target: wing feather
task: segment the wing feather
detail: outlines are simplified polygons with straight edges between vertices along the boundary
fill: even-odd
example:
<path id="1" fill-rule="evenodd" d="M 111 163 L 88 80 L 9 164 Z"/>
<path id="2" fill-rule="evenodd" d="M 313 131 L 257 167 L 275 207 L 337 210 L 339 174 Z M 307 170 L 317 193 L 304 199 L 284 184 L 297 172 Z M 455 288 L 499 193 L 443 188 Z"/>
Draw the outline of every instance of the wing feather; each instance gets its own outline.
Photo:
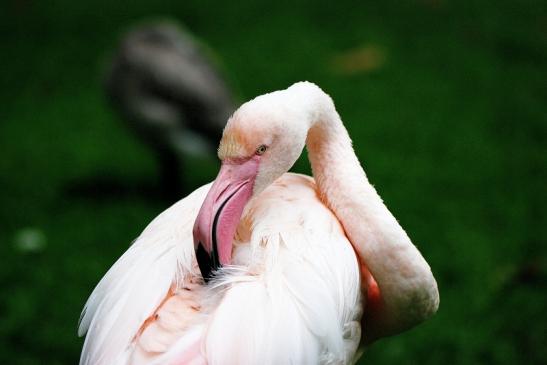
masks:
<path id="1" fill-rule="evenodd" d="M 193 224 L 202 203 L 210 187 L 208 183 L 166 210 L 153 220 L 125 253 L 117 261 L 101 280 L 89 298 L 81 315 L 78 334 L 82 336 L 87 333 L 80 360 L 80 365 L 97 364 L 126 364 L 129 358 L 134 337 L 145 320 L 154 313 L 173 284 L 180 284 L 188 273 L 194 273 L 194 258 L 192 232 Z"/>
<path id="2" fill-rule="evenodd" d="M 361 303 L 359 266 L 355 253 L 340 224 L 332 212 L 318 198 L 313 180 L 299 175 L 286 174 L 251 203 L 240 225 L 231 266 L 221 268 L 217 277 L 208 287 L 212 310 L 204 331 L 203 350 L 209 364 L 351 364 L 360 338 Z"/>

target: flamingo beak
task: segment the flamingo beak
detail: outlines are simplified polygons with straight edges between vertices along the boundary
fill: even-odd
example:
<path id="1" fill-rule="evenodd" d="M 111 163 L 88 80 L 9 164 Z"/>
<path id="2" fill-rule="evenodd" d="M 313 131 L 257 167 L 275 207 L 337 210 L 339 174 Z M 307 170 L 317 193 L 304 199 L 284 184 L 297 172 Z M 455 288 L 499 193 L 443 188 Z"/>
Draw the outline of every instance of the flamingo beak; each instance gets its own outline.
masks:
<path id="1" fill-rule="evenodd" d="M 220 171 L 202 205 L 195 222 L 193 230 L 194 246 L 198 263 L 204 280 L 208 281 L 211 277 L 213 272 L 221 266 L 231 264 L 232 242 L 244 208 L 247 203 L 251 198 L 255 179 L 258 172 L 259 156 L 255 156 L 242 162 L 223 162 Z"/>

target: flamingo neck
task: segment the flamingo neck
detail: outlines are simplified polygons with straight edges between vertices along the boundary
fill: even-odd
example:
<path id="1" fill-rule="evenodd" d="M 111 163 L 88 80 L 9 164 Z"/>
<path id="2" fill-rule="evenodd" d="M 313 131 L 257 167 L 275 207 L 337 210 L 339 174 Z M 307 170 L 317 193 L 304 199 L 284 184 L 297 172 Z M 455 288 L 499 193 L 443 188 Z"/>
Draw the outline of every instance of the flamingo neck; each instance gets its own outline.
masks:
<path id="1" fill-rule="evenodd" d="M 391 323 L 399 329 L 412 326 L 418 317 L 423 317 L 425 313 L 413 313 L 415 307 L 422 311 L 424 307 L 415 301 L 429 301 L 437 290 L 435 281 L 427 282 L 423 291 L 415 288 L 423 286 L 423 279 L 432 277 L 429 266 L 411 241 L 406 233 L 389 211 L 376 191 L 369 181 L 353 149 L 351 140 L 330 98 L 325 93 L 323 99 L 309 130 L 306 142 L 309 158 L 321 198 L 335 214 L 343 226 L 347 235 L 359 257 L 371 272 L 380 289 L 384 304 L 391 307 L 384 313 L 390 313 L 393 318 L 384 319 L 388 332 Z M 436 310 L 437 302 L 424 310 Z"/>
<path id="2" fill-rule="evenodd" d="M 338 114 L 331 99 L 325 94 L 326 99 L 316 102 L 315 108 L 316 112 L 307 136 L 306 145 L 313 173 L 321 198 L 334 212 L 343 225 L 356 249 L 360 254 L 366 245 L 363 241 L 368 241 L 369 232 L 362 232 L 361 220 L 367 217 L 371 205 L 384 205 L 369 181 L 353 149 L 351 139 Z"/>
<path id="3" fill-rule="evenodd" d="M 306 143 L 309 158 L 316 183 L 322 199 L 337 215 L 344 225 L 351 224 L 353 220 L 345 216 L 344 206 L 359 210 L 359 206 L 355 204 L 355 197 L 365 193 L 370 193 L 371 186 L 368 182 L 366 175 L 357 158 L 353 149 L 351 140 L 338 115 L 335 110 L 326 110 L 317 121 L 313 124 L 308 133 Z"/>

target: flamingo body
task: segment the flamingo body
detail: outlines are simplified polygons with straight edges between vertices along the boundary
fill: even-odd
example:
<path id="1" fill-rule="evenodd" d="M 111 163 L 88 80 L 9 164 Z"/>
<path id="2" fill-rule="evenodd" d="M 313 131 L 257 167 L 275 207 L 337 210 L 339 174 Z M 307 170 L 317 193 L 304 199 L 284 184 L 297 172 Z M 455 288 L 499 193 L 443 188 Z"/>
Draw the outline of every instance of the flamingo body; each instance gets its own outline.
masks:
<path id="1" fill-rule="evenodd" d="M 319 200 L 313 179 L 306 176 L 286 173 L 249 204 L 238 227 L 233 250 L 233 266 L 223 267 L 209 287 L 196 284 L 201 280 L 192 254 L 193 245 L 188 225 L 197 214 L 209 185 L 202 187 L 158 216 L 107 274 L 88 302 L 81 329 L 90 323 L 86 346 L 82 355 L 82 363 L 101 363 L 116 358 L 121 363 L 175 363 L 185 356 L 191 356 L 189 360 L 214 364 L 229 364 L 348 363 L 352 358 L 360 339 L 361 300 L 359 266 L 354 252 L 334 214 Z M 98 338 L 109 338 L 108 343 L 98 344 Z M 149 275 L 156 280 L 140 280 Z M 120 322 L 131 317 L 139 320 Z M 144 292 L 151 300 L 142 300 Z M 145 320 L 150 317 L 145 327 L 141 329 Z M 169 289 L 177 277 L 178 283 Z M 198 342 L 200 351 L 194 351 Z M 138 271 L 142 276 L 132 275 Z"/>

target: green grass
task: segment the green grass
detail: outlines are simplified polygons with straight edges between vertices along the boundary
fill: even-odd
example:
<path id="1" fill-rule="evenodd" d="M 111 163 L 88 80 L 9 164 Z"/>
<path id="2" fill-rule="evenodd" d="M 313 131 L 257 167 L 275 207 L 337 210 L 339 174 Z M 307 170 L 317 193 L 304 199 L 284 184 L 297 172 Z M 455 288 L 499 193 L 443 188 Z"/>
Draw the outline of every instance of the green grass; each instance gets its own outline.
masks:
<path id="1" fill-rule="evenodd" d="M 168 204 L 138 188 L 157 185 L 158 171 L 151 152 L 136 141 L 107 107 L 101 92 L 101 72 L 121 30 L 151 15 L 166 15 L 178 19 L 216 51 L 242 100 L 305 79 L 316 82 L 332 95 L 354 141 L 355 148 L 372 182 L 429 262 L 440 284 L 441 308 L 432 320 L 405 334 L 378 342 L 365 353 L 362 363 L 547 364 L 547 260 L 546 255 L 547 77 L 547 7 L 541 1 L 451 2 L 440 0 L 367 2 L 359 6 L 350 1 L 333 3 L 300 2 L 260 5 L 253 1 L 241 1 L 237 4 L 189 1 L 122 4 L 114 1 L 83 4 L 74 1 L 44 2 L 7 0 L 0 8 L 0 253 L 0 364 L 72 364 L 77 361 L 82 341 L 75 336 L 79 312 L 95 284 L 144 226 Z M 372 69 L 347 74 L 333 66 L 333 58 L 361 46 L 379 50 L 384 58 Z M 69 194 L 69 186 L 77 181 L 90 181 L 100 176 L 115 177 L 126 189 L 101 199 Z M 188 161 L 194 172 L 187 180 L 194 186 L 214 177 L 216 163 Z M 25 228 L 37 232 L 45 246 L 33 253 L 24 253 L 15 246 Z M 294 170 L 310 172 L 306 160 L 301 158 Z"/>

